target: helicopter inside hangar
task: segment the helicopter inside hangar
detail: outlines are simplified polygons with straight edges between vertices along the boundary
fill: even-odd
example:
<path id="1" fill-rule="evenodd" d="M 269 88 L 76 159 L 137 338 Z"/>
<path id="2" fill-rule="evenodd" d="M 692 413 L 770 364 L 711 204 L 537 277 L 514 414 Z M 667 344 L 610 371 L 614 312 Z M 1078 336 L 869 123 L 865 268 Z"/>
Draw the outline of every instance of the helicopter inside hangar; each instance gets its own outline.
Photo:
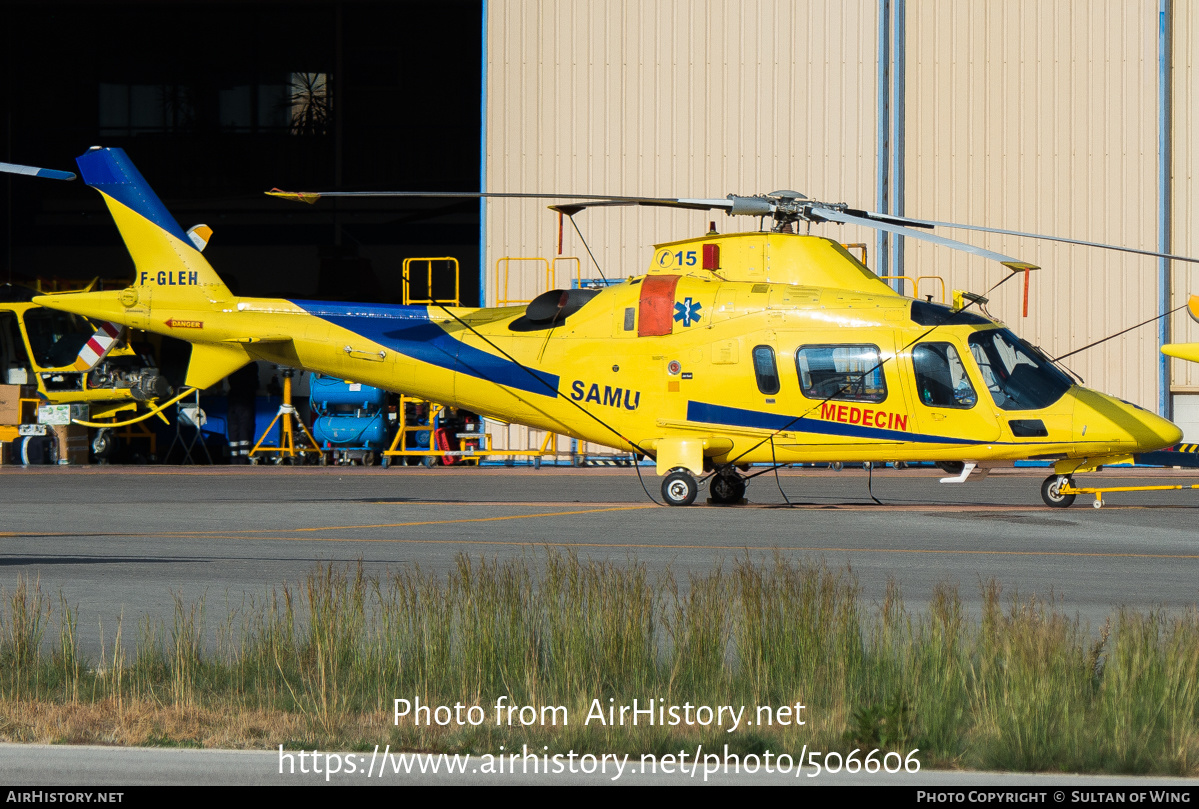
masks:
<path id="1" fill-rule="evenodd" d="M 234 297 L 121 150 L 94 148 L 78 160 L 85 181 L 103 195 L 139 271 L 128 290 L 40 298 L 43 305 L 156 332 L 179 318 L 205 324 L 185 337 L 194 345 L 186 385 L 201 388 L 253 359 L 264 359 L 404 392 L 504 420 L 582 438 L 654 458 L 667 504 L 689 505 L 705 479 L 715 503 L 741 502 L 746 464 L 910 459 L 962 464 L 961 481 L 973 471 L 1027 457 L 1056 462 L 1041 492 L 1050 505 L 1069 505 L 1070 475 L 1174 444 L 1182 432 L 1167 420 L 1076 384 L 1046 357 L 990 318 L 970 310 L 981 298 L 954 309 L 899 296 L 832 239 L 792 232 L 797 224 L 856 223 L 908 235 L 999 261 L 1011 271 L 1031 271 L 1035 265 L 926 232 L 925 224 L 809 200 L 794 192 L 720 199 L 590 198 L 554 206 L 567 216 L 595 206 L 644 205 L 710 210 L 772 219 L 770 231 L 705 236 L 657 246 L 648 274 L 599 291 L 555 290 L 522 307 L 456 309 L 444 306 L 398 306 Z M 163 286 L 158 269 L 189 280 Z M 319 195 L 278 193 L 314 203 Z"/>

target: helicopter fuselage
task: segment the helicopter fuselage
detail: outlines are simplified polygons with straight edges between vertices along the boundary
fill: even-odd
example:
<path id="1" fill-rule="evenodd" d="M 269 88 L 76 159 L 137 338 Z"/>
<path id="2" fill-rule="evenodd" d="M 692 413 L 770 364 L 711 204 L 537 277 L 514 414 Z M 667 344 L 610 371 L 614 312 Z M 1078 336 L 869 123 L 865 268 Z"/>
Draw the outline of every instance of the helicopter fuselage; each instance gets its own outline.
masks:
<path id="1" fill-rule="evenodd" d="M 1178 428 L 1152 414 L 1066 380 L 998 324 L 978 318 L 929 326 L 912 321 L 911 309 L 928 305 L 895 295 L 864 295 L 828 288 L 679 277 L 672 294 L 693 317 L 670 318 L 676 332 L 640 336 L 637 321 L 648 306 L 639 278 L 602 290 L 563 323 L 517 333 L 510 328 L 524 316 L 524 307 L 441 311 L 436 308 L 287 301 L 243 302 L 235 332 L 244 333 L 255 318 L 263 322 L 250 330 L 295 334 L 290 344 L 264 344 L 251 351 L 260 358 L 306 368 L 457 406 L 491 417 L 658 457 L 660 474 L 680 466 L 696 473 L 724 463 L 854 461 L 1002 461 L 1031 458 L 1055 460 L 1147 452 L 1179 441 Z M 1015 401 L 1003 359 L 1038 376 L 1042 387 L 1031 400 Z"/>
<path id="2" fill-rule="evenodd" d="M 933 461 L 995 465 L 1028 458 L 1052 460 L 1060 477 L 1172 445 L 1182 437 L 1175 424 L 1135 406 L 1077 385 L 1047 358 L 988 316 L 899 295 L 833 239 L 778 231 L 716 235 L 657 245 L 647 273 L 598 290 L 553 290 L 526 306 L 475 309 L 234 297 L 200 252 L 205 242 L 183 232 L 120 149 L 93 149 L 78 160 L 86 182 L 102 193 L 135 263 L 134 283 L 124 290 L 38 297 L 45 306 L 185 339 L 193 345 L 186 385 L 201 390 L 256 358 L 340 377 L 655 458 L 668 502 L 683 506 L 696 498 L 696 476 L 714 468 L 722 482 L 717 502 L 738 502 L 744 485 L 735 468 L 753 463 Z M 1062 504 L 1053 478 L 1041 492 L 1050 505 Z"/>
<path id="3" fill-rule="evenodd" d="M 178 323 L 192 323 L 187 339 L 217 347 L 243 344 L 250 357 L 325 373 L 657 458 L 660 474 L 681 467 L 697 474 L 722 464 L 826 462 L 1065 460 L 1146 452 L 1176 443 L 1181 437 L 1172 423 L 1127 403 L 1075 384 L 1036 352 L 990 318 L 900 296 L 876 280 L 868 291 L 825 286 L 721 278 L 722 273 L 687 268 L 687 247 L 705 243 L 682 242 L 683 267 L 667 267 L 601 290 L 564 318 L 530 322 L 523 307 L 471 309 L 239 298 L 223 306 L 150 312 L 131 326 L 179 336 Z M 817 237 L 747 233 L 761 246 L 813 239 L 826 254 L 845 260 L 839 245 Z M 93 311 L 92 315 L 115 319 L 131 312 Z M 287 335 L 255 341 L 245 335 Z M 706 242 L 728 244 L 733 236 Z"/>

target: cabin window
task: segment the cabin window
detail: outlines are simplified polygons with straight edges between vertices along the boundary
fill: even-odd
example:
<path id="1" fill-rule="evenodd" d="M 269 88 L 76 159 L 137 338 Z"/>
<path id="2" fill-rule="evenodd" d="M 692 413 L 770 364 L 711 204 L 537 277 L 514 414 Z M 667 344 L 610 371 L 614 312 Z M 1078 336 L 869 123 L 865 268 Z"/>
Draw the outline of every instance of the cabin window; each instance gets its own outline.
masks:
<path id="1" fill-rule="evenodd" d="M 918 396 L 922 404 L 930 407 L 971 408 L 977 403 L 977 395 L 966 373 L 958 352 L 952 344 L 943 342 L 927 342 L 915 346 L 912 353 Z"/>
<path id="2" fill-rule="evenodd" d="M 809 399 L 867 402 L 877 403 L 886 400 L 887 390 L 878 347 L 871 345 L 816 345 L 801 347 L 795 356 L 802 394 Z"/>
<path id="3" fill-rule="evenodd" d="M 761 393 L 771 395 L 778 393 L 780 389 L 780 384 L 774 350 L 769 346 L 755 346 L 752 356 L 757 385 Z"/>

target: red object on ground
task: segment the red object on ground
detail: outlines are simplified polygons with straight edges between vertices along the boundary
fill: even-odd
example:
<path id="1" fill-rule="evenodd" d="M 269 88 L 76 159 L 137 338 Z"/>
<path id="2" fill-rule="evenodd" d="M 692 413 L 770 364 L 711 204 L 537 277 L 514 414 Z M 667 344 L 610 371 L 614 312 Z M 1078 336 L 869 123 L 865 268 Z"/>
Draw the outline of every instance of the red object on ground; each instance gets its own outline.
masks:
<path id="1" fill-rule="evenodd" d="M 439 428 L 434 431 L 434 437 L 436 448 L 445 451 L 451 451 L 456 449 L 453 439 L 445 428 Z M 453 465 L 456 460 L 456 456 L 448 455 L 443 455 L 442 460 L 445 465 Z"/>

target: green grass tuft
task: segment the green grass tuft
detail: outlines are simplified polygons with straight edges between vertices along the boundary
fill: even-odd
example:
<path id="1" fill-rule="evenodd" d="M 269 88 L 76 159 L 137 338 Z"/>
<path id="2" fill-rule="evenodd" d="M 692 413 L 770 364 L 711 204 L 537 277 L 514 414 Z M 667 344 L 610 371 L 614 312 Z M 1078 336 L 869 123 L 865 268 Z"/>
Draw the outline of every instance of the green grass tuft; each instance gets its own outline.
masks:
<path id="1" fill-rule="evenodd" d="M 135 646 L 126 654 L 120 621 L 97 661 L 84 660 L 77 649 L 77 610 L 43 596 L 38 582 L 19 577 L 0 614 L 0 699 L 9 705 L 100 706 L 118 714 L 146 706 L 178 717 L 178 723 L 143 732 L 142 743 L 175 746 L 200 745 L 203 731 L 185 721 L 199 712 L 244 722 L 245 745 L 283 738 L 285 748 L 372 749 L 375 742 L 408 749 L 484 753 L 519 749 L 660 755 L 699 745 L 740 755 L 800 751 L 919 751 L 924 764 L 990 769 L 1195 775 L 1199 767 L 1199 614 L 1118 611 L 1096 635 L 1067 616 L 1058 599 L 1004 597 L 996 583 L 983 583 L 981 618 L 967 618 L 956 586 L 940 585 L 925 613 L 910 613 L 893 582 L 877 610 L 864 607 L 853 572 L 776 557 L 765 564 L 745 559 L 679 583 L 672 573 L 651 574 L 643 564 L 586 561 L 551 548 L 538 558 L 503 561 L 461 555 L 447 576 L 431 576 L 415 566 L 375 579 L 356 566 L 320 565 L 303 580 L 229 607 L 213 648 L 205 648 L 205 601 L 188 604 L 177 593 L 170 627 L 143 619 Z M 745 706 L 748 724 L 731 734 L 719 727 L 581 724 L 590 709 L 633 701 Z M 398 697 L 436 706 L 483 706 L 487 721 L 478 726 L 392 724 L 392 701 Z M 564 706 L 571 723 L 553 725 L 543 713 L 533 725 L 495 723 L 494 706 L 502 696 L 510 706 Z M 804 705 L 806 725 L 758 724 L 757 708 Z M 9 709 L 0 737 L 28 738 L 30 724 Z M 57 641 L 43 637 L 57 619 Z M 291 718 L 272 727 L 269 716 Z"/>

